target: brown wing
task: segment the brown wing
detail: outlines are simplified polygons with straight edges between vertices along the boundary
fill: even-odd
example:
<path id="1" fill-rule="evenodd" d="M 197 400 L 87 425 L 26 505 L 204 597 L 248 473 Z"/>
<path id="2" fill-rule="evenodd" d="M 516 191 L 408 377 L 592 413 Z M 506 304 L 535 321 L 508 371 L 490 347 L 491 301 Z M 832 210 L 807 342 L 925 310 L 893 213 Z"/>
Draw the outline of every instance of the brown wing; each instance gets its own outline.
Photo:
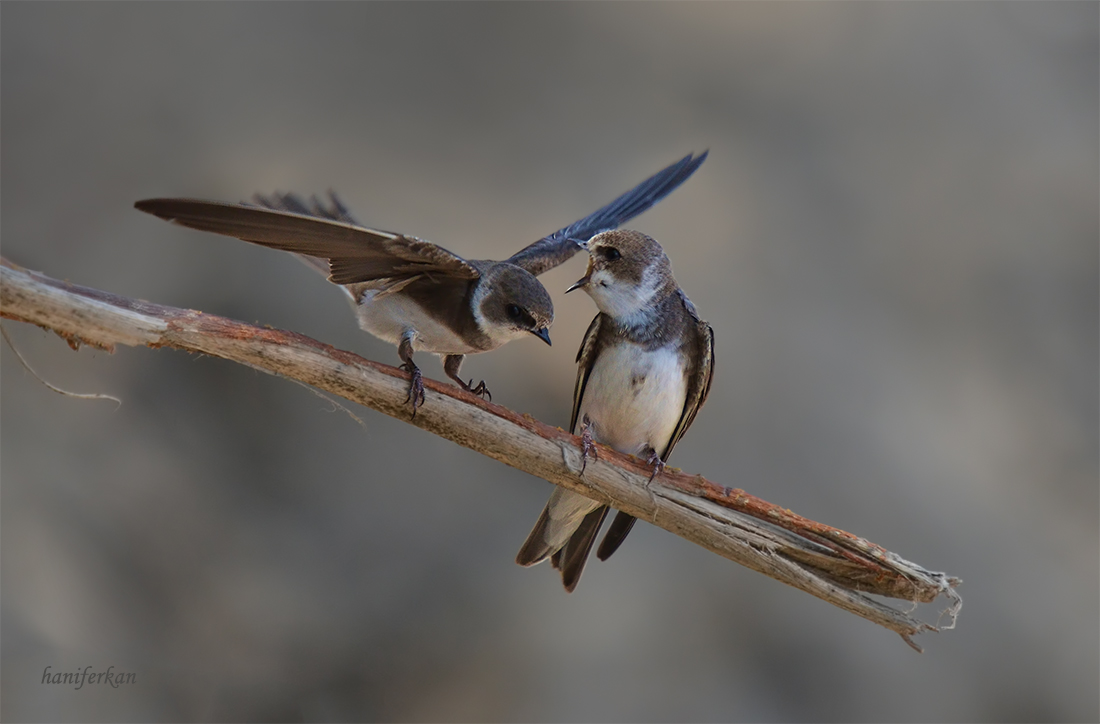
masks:
<path id="1" fill-rule="evenodd" d="M 310 198 L 308 202 L 294 193 L 277 193 L 267 196 L 258 193 L 253 196 L 253 204 L 275 210 L 291 212 L 296 214 L 329 219 L 356 226 L 362 226 L 352 215 L 334 191 L 328 190 L 328 205 L 315 195 Z"/>
<path id="2" fill-rule="evenodd" d="M 577 355 L 578 371 L 574 392 L 570 426 L 570 432 L 576 434 L 580 404 L 596 357 L 598 341 L 603 314 L 599 313 L 591 322 L 586 332 Z"/>
<path id="3" fill-rule="evenodd" d="M 696 319 L 698 334 L 698 343 L 701 348 L 700 362 L 694 374 L 688 381 L 688 389 L 684 407 L 680 418 L 667 446 L 661 455 L 662 460 L 667 460 L 674 446 L 692 424 L 698 412 L 705 402 L 710 390 L 714 372 L 714 345 L 712 328 L 704 321 Z"/>
<path id="4" fill-rule="evenodd" d="M 460 257 L 435 244 L 413 237 L 358 226 L 340 221 L 285 211 L 246 205 L 183 199 L 149 199 L 135 203 L 137 209 L 190 228 L 222 234 L 269 247 L 327 259 L 330 267 L 330 280 L 339 285 L 383 279 L 398 279 L 421 275 L 473 280 L 479 276 L 477 269 Z"/>

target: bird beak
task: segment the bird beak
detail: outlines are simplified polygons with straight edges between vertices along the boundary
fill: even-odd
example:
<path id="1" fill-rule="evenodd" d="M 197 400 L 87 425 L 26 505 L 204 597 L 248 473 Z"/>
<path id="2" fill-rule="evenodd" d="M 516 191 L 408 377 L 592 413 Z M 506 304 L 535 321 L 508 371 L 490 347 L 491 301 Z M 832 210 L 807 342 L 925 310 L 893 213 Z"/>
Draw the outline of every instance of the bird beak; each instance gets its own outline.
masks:
<path id="1" fill-rule="evenodd" d="M 548 345 L 552 345 L 552 343 L 548 331 L 548 327 L 542 327 L 530 332 L 542 340 Z"/>
<path id="2" fill-rule="evenodd" d="M 567 293 L 587 286 L 595 269 L 593 259 L 590 257 L 588 261 L 587 270 L 585 276 L 583 277 L 567 289 L 565 293 Z M 587 241 L 584 246 L 587 250 Z"/>
<path id="3" fill-rule="evenodd" d="M 569 287 L 564 293 L 568 293 L 578 289 L 582 288 L 588 284 L 590 280 L 590 275 L 587 275 L 582 278 Z"/>

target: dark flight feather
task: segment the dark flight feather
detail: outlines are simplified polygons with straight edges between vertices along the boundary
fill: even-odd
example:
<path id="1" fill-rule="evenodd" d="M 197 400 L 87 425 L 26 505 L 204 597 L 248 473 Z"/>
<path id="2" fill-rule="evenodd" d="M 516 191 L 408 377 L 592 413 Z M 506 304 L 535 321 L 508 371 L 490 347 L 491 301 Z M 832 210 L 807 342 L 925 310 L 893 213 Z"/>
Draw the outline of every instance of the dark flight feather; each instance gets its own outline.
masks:
<path id="1" fill-rule="evenodd" d="M 256 206 L 185 199 L 148 199 L 134 204 L 138 209 L 186 227 L 222 234 L 265 246 L 330 260 L 331 281 L 340 285 L 386 278 L 400 278 L 422 274 L 455 279 L 476 279 L 479 275 L 478 270 L 462 258 L 435 244 L 413 237 L 367 228 L 328 218 Z"/>
<path id="2" fill-rule="evenodd" d="M 582 522 L 561 551 L 561 557 L 559 563 L 563 584 L 567 592 L 572 592 L 578 584 L 594 541 L 609 510 L 608 506 L 601 506 L 586 515 Z"/>
<path id="3" fill-rule="evenodd" d="M 579 245 L 601 232 L 617 228 L 631 219 L 652 207 L 688 179 L 706 159 L 708 151 L 696 157 L 691 154 L 660 171 L 598 210 L 526 247 L 506 260 L 537 276 L 565 262 L 581 249 Z"/>

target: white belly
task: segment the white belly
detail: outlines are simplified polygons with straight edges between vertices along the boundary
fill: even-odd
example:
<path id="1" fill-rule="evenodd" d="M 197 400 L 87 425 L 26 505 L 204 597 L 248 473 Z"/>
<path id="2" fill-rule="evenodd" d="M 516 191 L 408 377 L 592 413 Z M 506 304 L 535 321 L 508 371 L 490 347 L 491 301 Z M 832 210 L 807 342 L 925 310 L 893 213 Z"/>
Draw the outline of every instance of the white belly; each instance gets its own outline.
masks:
<path id="1" fill-rule="evenodd" d="M 402 294 L 387 294 L 375 300 L 378 290 L 365 290 L 355 308 L 359 324 L 362 329 L 397 346 L 408 329 L 417 332 L 413 344 L 414 351 L 425 351 L 442 355 L 451 354 L 457 355 L 474 353 L 479 351 L 434 318 L 424 312 L 420 306 Z"/>
<path id="2" fill-rule="evenodd" d="M 686 386 L 682 361 L 674 349 L 647 350 L 635 344 L 621 343 L 602 350 L 592 370 L 579 408 L 578 426 L 586 413 L 592 422 L 592 437 L 620 452 L 637 455 L 648 446 L 661 454 L 671 437 L 682 414 L 686 396 Z"/>

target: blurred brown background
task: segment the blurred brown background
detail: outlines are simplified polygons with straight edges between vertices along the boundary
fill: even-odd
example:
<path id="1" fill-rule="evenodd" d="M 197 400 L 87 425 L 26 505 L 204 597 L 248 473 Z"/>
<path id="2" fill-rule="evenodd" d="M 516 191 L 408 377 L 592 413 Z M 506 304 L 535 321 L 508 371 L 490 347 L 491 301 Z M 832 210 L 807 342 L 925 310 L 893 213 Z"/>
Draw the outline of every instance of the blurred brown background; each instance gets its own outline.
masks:
<path id="1" fill-rule="evenodd" d="M 58 397 L 23 372 L 7 347 L 2 358 L 2 710 L 4 720 L 1097 721 L 1098 604 L 1098 5 L 1094 3 L 474 4 L 2 4 L 2 252 L 15 262 L 104 290 L 287 328 L 395 365 L 396 350 L 359 332 L 341 295 L 288 255 L 168 225 L 131 209 L 136 199 L 171 194 L 234 201 L 260 191 L 339 192 L 364 223 L 418 235 L 472 257 L 501 257 L 594 209 L 688 151 L 711 150 L 710 160 L 677 193 L 631 224 L 663 242 L 683 286 L 715 329 L 719 364 L 714 393 L 671 462 L 871 539 L 925 566 L 962 576 L 965 604 L 957 631 L 922 636 L 917 656 L 895 635 L 644 524 L 609 563 L 592 562 L 576 594 L 566 595 L 548 568 L 520 569 L 512 561 L 551 486 L 366 409 L 365 429 L 305 389 L 231 363 L 169 351 L 71 352 L 59 338 L 27 325 L 5 324 L 22 351 L 54 385 L 121 396 L 123 406 Z M 561 426 L 568 422 L 576 346 L 595 309 L 587 297 L 561 294 L 585 266 L 579 258 L 543 278 L 559 309 L 552 349 L 533 339 L 467 361 L 467 375 L 490 381 L 495 401 Z M 41 686 L 41 672 L 90 666 L 137 672 L 138 684 L 121 688 Z M 444 378 L 435 359 L 423 359 L 426 375 Z"/>

